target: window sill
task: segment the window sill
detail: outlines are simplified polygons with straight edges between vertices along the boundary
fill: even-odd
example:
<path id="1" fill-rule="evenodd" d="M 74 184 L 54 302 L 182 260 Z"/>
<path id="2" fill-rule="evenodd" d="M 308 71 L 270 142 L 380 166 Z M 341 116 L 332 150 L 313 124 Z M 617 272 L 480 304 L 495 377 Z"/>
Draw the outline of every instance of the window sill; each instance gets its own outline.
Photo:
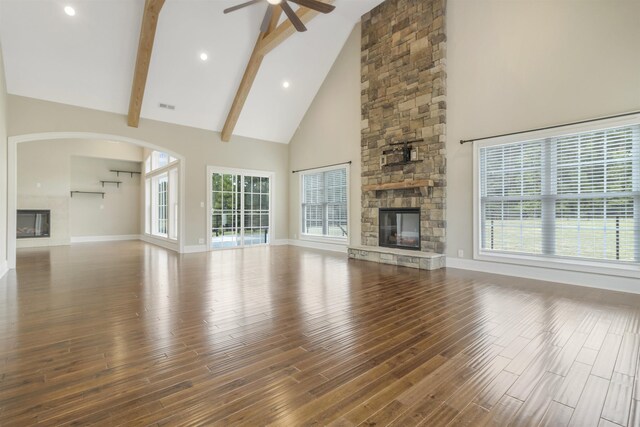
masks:
<path id="1" fill-rule="evenodd" d="M 474 259 L 481 261 L 504 263 L 550 269 L 562 270 L 578 272 L 635 278 L 640 278 L 640 265 L 631 263 L 623 264 L 585 260 L 545 257 L 500 253 L 494 253 L 480 252 L 474 256 Z"/>

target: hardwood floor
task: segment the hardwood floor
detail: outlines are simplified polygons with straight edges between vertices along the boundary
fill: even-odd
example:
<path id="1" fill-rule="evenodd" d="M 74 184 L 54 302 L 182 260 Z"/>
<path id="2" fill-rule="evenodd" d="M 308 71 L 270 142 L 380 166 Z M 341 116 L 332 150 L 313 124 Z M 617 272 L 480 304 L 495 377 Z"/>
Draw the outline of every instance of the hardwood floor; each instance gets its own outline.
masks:
<path id="1" fill-rule="evenodd" d="M 19 251 L 18 268 L 0 281 L 0 424 L 4 426 L 81 424 L 126 425 L 242 424 L 247 425 L 413 425 L 640 426 L 640 378 L 638 371 L 640 339 L 640 296 L 587 289 L 456 270 L 429 272 L 350 260 L 346 256 L 285 246 L 182 255 L 140 242 L 117 242 Z"/>

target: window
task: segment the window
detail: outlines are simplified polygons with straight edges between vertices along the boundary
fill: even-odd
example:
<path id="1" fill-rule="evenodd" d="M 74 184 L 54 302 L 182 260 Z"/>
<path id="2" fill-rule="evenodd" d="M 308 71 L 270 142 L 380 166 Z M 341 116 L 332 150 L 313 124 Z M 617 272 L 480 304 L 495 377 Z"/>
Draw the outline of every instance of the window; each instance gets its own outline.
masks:
<path id="1" fill-rule="evenodd" d="M 160 169 L 170 164 L 177 162 L 177 159 L 171 156 L 167 153 L 162 152 L 158 151 L 152 151 L 145 161 L 145 171 L 148 173 L 155 170 Z"/>
<path id="2" fill-rule="evenodd" d="M 624 263 L 640 263 L 640 124 L 628 124 L 620 126 L 510 143 L 478 143 L 477 149 L 479 181 L 479 253 L 492 255 L 508 254 Z"/>
<path id="3" fill-rule="evenodd" d="M 346 239 L 348 235 L 348 216 L 347 193 L 348 172 L 346 166 L 335 169 L 303 173 L 301 177 L 302 189 L 302 233 L 306 235 Z"/>
<path id="4" fill-rule="evenodd" d="M 178 236 L 178 171 L 177 160 L 165 153 L 152 151 L 145 162 L 146 177 L 145 184 L 145 233 L 158 237 L 177 240 Z"/>

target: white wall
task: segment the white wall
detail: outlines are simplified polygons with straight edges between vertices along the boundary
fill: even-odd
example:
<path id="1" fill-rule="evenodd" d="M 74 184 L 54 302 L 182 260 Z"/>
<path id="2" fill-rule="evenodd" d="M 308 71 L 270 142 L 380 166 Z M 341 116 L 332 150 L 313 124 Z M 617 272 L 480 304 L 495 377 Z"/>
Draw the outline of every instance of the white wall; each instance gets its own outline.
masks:
<path id="1" fill-rule="evenodd" d="M 130 144 L 88 140 L 56 140 L 18 143 L 17 170 L 17 209 L 51 209 L 51 238 L 17 239 L 17 247 L 52 246 L 69 244 L 71 238 L 81 231 L 86 232 L 89 228 L 86 224 L 89 220 L 90 211 L 103 205 L 110 210 L 116 198 L 106 195 L 103 201 L 99 196 L 87 195 L 78 195 L 71 199 L 70 190 L 97 191 L 101 188 L 97 181 L 101 179 L 114 179 L 116 175 L 108 173 L 108 159 L 119 166 L 121 161 L 138 162 L 142 161 L 142 149 Z M 135 177 L 137 198 L 129 208 L 134 210 L 134 223 L 139 225 L 140 214 L 139 177 Z M 110 221 L 104 225 L 96 225 L 90 228 L 97 234 L 77 234 L 81 235 L 103 235 L 119 228 Z M 90 174 L 94 175 L 90 182 L 81 184 L 79 175 L 88 180 Z M 134 233 L 117 232 L 112 234 L 139 234 L 139 230 Z M 86 167 L 96 167 L 94 172 L 86 171 Z M 106 187 L 105 191 L 111 193 L 113 189 Z M 121 228 L 129 230 L 129 226 Z M 121 177 L 123 181 L 129 178 Z M 135 169 L 140 170 L 139 164 Z"/>
<path id="2" fill-rule="evenodd" d="M 349 228 L 350 245 L 359 245 L 361 234 L 361 159 L 360 138 L 361 134 L 360 91 L 360 62 L 361 28 L 359 23 L 354 28 L 289 145 L 290 169 L 295 170 L 316 167 L 348 161 L 352 161 L 350 172 L 350 195 Z M 289 239 L 297 239 L 300 231 L 300 174 L 289 174 Z"/>
<path id="3" fill-rule="evenodd" d="M 0 207 L 7 206 L 7 94 L 6 90 L 4 66 L 1 45 L 0 48 Z M 7 265 L 7 220 L 6 209 L 0 208 L 0 277 L 2 277 L 6 271 Z"/>
<path id="4" fill-rule="evenodd" d="M 185 246 L 199 246 L 199 239 L 206 239 L 206 221 L 205 208 L 200 205 L 206 200 L 206 165 L 257 170 L 275 171 L 275 239 L 286 239 L 288 235 L 288 154 L 288 145 L 234 136 L 229 143 L 221 142 L 219 133 L 145 119 L 141 120 L 139 128 L 127 127 L 126 117 L 122 115 L 12 95 L 9 95 L 9 135 L 14 136 L 34 133 L 51 132 L 86 132 L 115 135 L 141 140 L 184 156 L 185 178 Z"/>
<path id="5" fill-rule="evenodd" d="M 113 169 L 138 171 L 142 169 L 141 163 L 128 161 L 77 156 L 71 156 L 70 181 L 72 190 L 105 192 L 105 199 L 92 195 L 77 195 L 70 199 L 69 213 L 70 235 L 72 241 L 76 238 L 126 236 L 136 236 L 141 234 L 141 196 L 142 188 L 140 175 L 116 174 L 109 171 Z M 100 180 L 120 181 L 119 185 L 108 183 L 102 186 Z"/>
<path id="6" fill-rule="evenodd" d="M 636 110 L 640 110 L 640 2 L 636 0 L 606 1 L 559 0 L 555 1 L 449 0 L 447 8 L 448 58 L 447 107 L 447 257 L 456 257 L 458 248 L 464 250 L 464 258 L 472 258 L 472 144 L 460 145 L 459 140 L 523 130 Z"/>

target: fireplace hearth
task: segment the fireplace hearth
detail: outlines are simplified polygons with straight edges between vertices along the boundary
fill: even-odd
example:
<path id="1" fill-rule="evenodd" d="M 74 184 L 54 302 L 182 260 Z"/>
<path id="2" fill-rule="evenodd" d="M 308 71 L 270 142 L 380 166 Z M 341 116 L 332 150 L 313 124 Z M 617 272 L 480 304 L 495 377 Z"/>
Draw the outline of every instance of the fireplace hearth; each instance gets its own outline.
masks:
<path id="1" fill-rule="evenodd" d="M 420 208 L 379 208 L 379 246 L 403 249 L 420 250 Z"/>

